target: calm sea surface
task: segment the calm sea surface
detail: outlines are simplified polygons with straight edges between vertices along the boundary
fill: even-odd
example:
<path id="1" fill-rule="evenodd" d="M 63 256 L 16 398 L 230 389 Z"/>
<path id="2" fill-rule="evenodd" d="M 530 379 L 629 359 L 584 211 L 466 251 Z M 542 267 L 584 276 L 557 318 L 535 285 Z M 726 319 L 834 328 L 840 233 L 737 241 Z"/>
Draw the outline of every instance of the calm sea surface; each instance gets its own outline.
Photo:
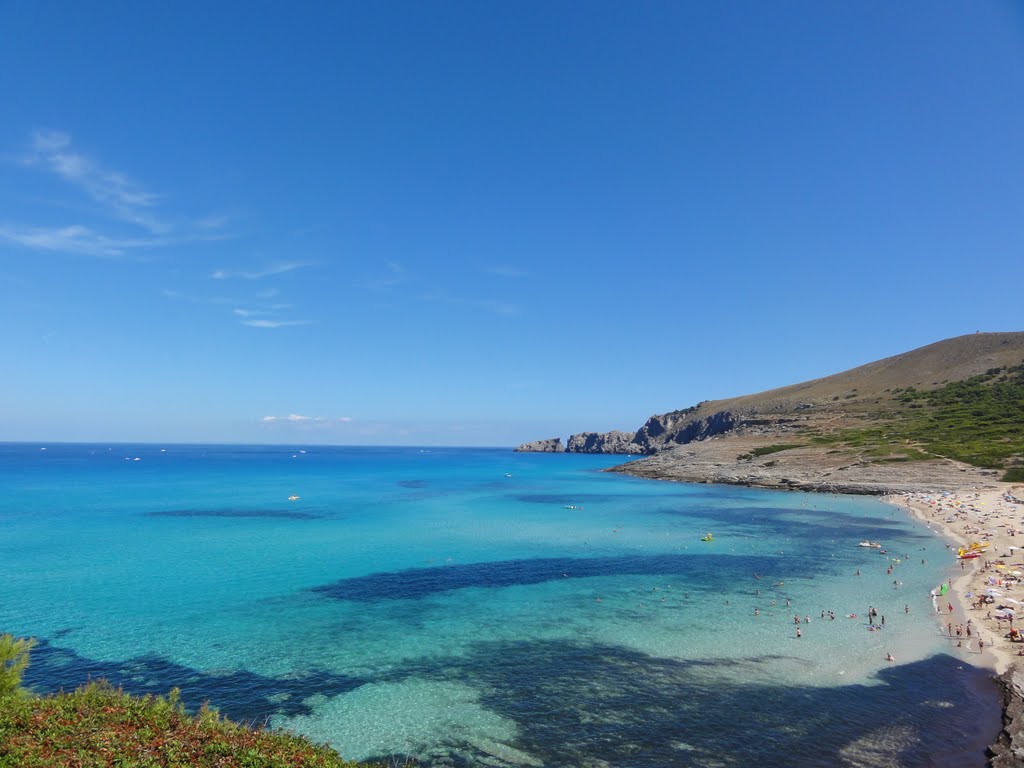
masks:
<path id="1" fill-rule="evenodd" d="M 872 499 L 653 482 L 600 473 L 622 457 L 532 454 L 485 449 L 0 444 L 0 631 L 40 638 L 27 681 L 39 692 L 74 687 L 90 677 L 104 677 L 134 692 L 164 693 L 176 685 L 191 706 L 207 700 L 233 718 L 288 728 L 332 744 L 347 757 L 360 760 L 402 755 L 437 766 L 979 766 L 1000 719 L 996 692 L 986 675 L 956 658 L 936 629 L 928 592 L 946 576 L 952 560 L 942 541 L 892 508 Z M 884 630 L 870 631 L 865 615 L 872 604 L 886 617 Z M 889 554 L 856 546 L 862 539 L 882 540 Z"/>

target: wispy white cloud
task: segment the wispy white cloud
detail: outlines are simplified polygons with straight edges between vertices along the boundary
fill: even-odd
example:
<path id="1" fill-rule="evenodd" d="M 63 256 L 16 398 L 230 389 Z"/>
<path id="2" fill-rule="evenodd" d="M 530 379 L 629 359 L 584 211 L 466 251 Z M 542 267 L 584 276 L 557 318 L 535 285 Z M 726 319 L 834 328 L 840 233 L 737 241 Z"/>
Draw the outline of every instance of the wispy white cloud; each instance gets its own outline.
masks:
<path id="1" fill-rule="evenodd" d="M 320 432 L 329 432 L 335 430 L 350 433 L 352 428 L 347 425 L 354 420 L 349 416 L 337 417 L 329 417 L 305 415 L 296 413 L 292 413 L 284 416 L 272 415 L 263 416 L 259 422 L 265 426 L 274 428 L 295 429 L 304 431 L 313 430 Z"/>
<path id="2" fill-rule="evenodd" d="M 0 226 L 0 238 L 14 242 L 30 249 L 88 255 L 109 258 L 121 257 L 134 250 L 156 248 L 170 244 L 170 240 L 162 237 L 112 237 L 102 234 L 82 225 L 70 225 L 65 227 L 47 228 L 19 228 L 8 226 Z"/>
<path id="3" fill-rule="evenodd" d="M 283 312 L 292 308 L 291 304 L 278 302 L 271 304 L 263 304 L 255 303 L 255 306 L 237 307 L 232 310 L 233 314 L 240 319 L 241 323 L 247 326 L 261 328 L 277 328 L 312 324 L 307 320 L 301 320 L 291 319 L 283 315 Z"/>
<path id="4" fill-rule="evenodd" d="M 312 321 L 304 320 L 286 320 L 256 319 L 248 318 L 242 320 L 242 324 L 250 327 L 259 328 L 274 328 L 309 325 Z"/>
<path id="5" fill-rule="evenodd" d="M 311 422 L 323 422 L 327 421 L 324 417 L 303 415 L 293 413 L 286 416 L 264 416 L 261 421 L 265 423 L 282 422 L 298 423 Z"/>
<path id="6" fill-rule="evenodd" d="M 237 270 L 219 269 L 213 272 L 209 277 L 219 280 L 238 278 L 248 280 L 259 280 L 264 278 L 289 272 L 298 269 L 313 266 L 313 262 L 293 261 L 277 262 L 259 270 Z"/>
<path id="7" fill-rule="evenodd" d="M 30 152 L 21 158 L 22 165 L 44 169 L 83 192 L 96 204 L 97 210 L 105 216 L 131 225 L 136 229 L 115 233 L 98 231 L 97 227 L 75 223 L 64 226 L 44 227 L 7 223 L 0 225 L 0 238 L 33 250 L 87 255 L 104 258 L 122 258 L 136 251 L 161 248 L 190 242 L 223 240 L 231 237 L 220 230 L 225 221 L 220 217 L 210 217 L 182 226 L 173 226 L 158 214 L 157 208 L 160 198 L 122 172 L 109 169 L 73 148 L 70 133 L 50 130 L 37 130 L 31 136 Z M 64 208 L 64 201 L 49 201 L 54 207 Z"/>
<path id="8" fill-rule="evenodd" d="M 29 164 L 40 163 L 62 179 L 78 187 L 117 218 L 137 225 L 155 234 L 165 234 L 172 228 L 154 214 L 153 209 L 159 200 L 158 196 L 146 190 L 122 172 L 103 168 L 93 160 L 73 149 L 70 134 L 49 130 L 37 130 L 32 136 L 33 153 L 28 159 Z"/>

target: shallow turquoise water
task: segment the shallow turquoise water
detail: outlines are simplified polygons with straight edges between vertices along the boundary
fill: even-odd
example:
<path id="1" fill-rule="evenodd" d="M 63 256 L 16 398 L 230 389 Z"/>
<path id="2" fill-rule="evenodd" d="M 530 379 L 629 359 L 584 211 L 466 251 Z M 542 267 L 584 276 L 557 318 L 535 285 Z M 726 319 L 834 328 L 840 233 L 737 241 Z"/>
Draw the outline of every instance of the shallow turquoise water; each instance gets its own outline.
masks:
<path id="1" fill-rule="evenodd" d="M 652 482 L 598 472 L 620 458 L 516 453 L 496 450 L 0 444 L 1 630 L 42 638 L 28 681 L 41 691 L 76 685 L 90 675 L 107 677 L 134 691 L 163 692 L 176 684 L 193 705 L 207 698 L 227 714 L 302 731 L 357 760 L 400 754 L 438 765 L 749 765 L 886 765 L 983 764 L 981 746 L 997 726 L 998 702 L 983 676 L 949 655 L 932 619 L 928 590 L 945 577 L 950 558 L 942 541 L 874 499 Z M 870 604 L 887 617 L 884 631 L 870 631 L 864 617 Z M 862 539 L 882 540 L 889 555 L 855 546 Z M 811 617 L 796 638 L 794 615 Z"/>

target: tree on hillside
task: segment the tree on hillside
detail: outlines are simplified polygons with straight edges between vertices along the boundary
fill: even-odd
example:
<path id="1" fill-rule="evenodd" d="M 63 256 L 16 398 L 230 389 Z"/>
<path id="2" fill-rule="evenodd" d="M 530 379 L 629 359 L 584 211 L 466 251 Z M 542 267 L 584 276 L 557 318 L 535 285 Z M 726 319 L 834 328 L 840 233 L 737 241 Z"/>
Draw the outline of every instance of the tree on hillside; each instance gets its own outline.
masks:
<path id="1" fill-rule="evenodd" d="M 36 641 L 30 639 L 16 639 L 10 634 L 2 634 L 0 638 L 0 698 L 19 694 L 23 691 L 20 686 L 22 674 L 29 663 L 29 654 Z"/>

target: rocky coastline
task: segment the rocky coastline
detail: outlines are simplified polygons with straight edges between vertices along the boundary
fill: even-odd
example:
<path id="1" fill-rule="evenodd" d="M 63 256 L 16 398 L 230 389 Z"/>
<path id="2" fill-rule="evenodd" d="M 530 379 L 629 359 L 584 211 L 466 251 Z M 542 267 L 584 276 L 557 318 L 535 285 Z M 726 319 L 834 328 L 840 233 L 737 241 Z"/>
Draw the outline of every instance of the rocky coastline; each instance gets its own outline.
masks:
<path id="1" fill-rule="evenodd" d="M 558 452 L 564 452 L 565 449 L 559 436 L 555 438 L 542 439 L 525 443 L 515 449 L 516 452 L 543 452 L 547 453 Z"/>
<path id="2" fill-rule="evenodd" d="M 635 442 L 635 433 L 615 430 L 606 433 L 588 432 L 570 435 L 565 452 L 578 453 L 627 454 L 643 454 L 643 448 Z"/>
<path id="3" fill-rule="evenodd" d="M 1000 489 L 1024 472 L 1024 426 L 1019 398 L 1024 381 L 1024 332 L 975 334 L 949 339 L 826 377 L 758 393 L 714 401 L 652 416 L 636 431 L 588 432 L 571 435 L 564 447 L 560 438 L 523 443 L 518 451 L 602 453 L 639 457 L 605 471 L 658 480 L 736 485 L 773 489 L 884 496 L 906 494 L 977 494 Z M 1024 671 L 1012 667 L 998 678 L 1004 697 L 1004 729 L 997 742 L 990 747 L 991 766 L 1024 766 Z"/>
<path id="4" fill-rule="evenodd" d="M 1019 768 L 1024 765 L 1024 671 L 1014 665 L 995 678 L 1001 690 L 1003 698 L 1003 727 L 996 741 L 989 748 L 990 765 L 994 768 Z"/>
<path id="5" fill-rule="evenodd" d="M 786 490 L 869 495 L 951 491 L 966 487 L 990 489 L 998 486 L 1000 471 L 980 468 L 943 458 L 910 462 L 878 462 L 845 453 L 830 453 L 815 446 L 795 445 L 768 453 L 756 457 L 760 442 L 728 439 L 698 443 L 665 451 L 604 470 L 646 478 L 682 482 L 723 484 Z"/>

